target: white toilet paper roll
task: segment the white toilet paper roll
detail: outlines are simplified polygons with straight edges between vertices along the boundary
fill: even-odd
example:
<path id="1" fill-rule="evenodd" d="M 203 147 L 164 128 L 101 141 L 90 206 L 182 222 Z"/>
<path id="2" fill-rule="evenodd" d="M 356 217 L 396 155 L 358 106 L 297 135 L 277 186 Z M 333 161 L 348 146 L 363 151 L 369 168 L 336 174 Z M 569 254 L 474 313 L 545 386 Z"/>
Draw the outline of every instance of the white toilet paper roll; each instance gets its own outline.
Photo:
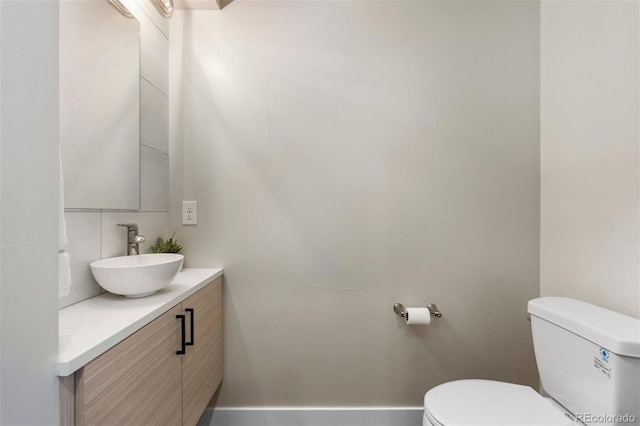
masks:
<path id="1" fill-rule="evenodd" d="M 405 319 L 407 325 L 429 325 L 431 320 L 430 310 L 426 308 L 406 308 L 405 310 L 406 314 Z"/>

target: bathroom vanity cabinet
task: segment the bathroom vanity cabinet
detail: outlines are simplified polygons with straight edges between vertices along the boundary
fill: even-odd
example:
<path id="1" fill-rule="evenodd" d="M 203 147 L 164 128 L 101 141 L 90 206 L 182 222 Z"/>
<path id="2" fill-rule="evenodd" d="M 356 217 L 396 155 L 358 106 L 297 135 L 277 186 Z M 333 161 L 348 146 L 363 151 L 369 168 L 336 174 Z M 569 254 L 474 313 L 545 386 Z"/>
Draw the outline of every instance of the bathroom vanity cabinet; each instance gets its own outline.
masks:
<path id="1" fill-rule="evenodd" d="M 195 319 L 195 326 L 192 330 L 187 322 L 187 329 L 191 331 L 193 338 L 192 345 L 188 346 L 182 359 L 182 377 L 183 425 L 189 425 L 196 424 L 222 380 L 222 307 L 221 278 L 215 281 L 188 299 L 183 305 L 185 309 L 189 308 L 193 309 L 191 318 Z M 202 315 L 197 313 L 202 311 Z"/>
<path id="2" fill-rule="evenodd" d="M 218 277 L 159 316 L 119 343 L 86 364 L 70 376 L 61 378 L 62 424 L 88 425 L 195 425 L 204 411 L 222 379 L 222 278 Z"/>

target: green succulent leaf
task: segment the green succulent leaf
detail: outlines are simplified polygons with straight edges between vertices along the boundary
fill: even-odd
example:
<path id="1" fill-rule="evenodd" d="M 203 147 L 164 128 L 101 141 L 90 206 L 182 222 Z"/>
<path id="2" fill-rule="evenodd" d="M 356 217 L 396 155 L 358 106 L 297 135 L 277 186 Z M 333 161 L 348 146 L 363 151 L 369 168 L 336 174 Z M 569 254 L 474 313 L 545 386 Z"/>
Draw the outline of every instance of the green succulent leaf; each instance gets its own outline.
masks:
<path id="1" fill-rule="evenodd" d="M 176 239 L 174 242 L 175 230 L 170 239 L 165 240 L 161 237 L 158 238 L 155 245 L 150 247 L 151 253 L 178 253 L 182 250 L 182 246 L 178 243 Z"/>

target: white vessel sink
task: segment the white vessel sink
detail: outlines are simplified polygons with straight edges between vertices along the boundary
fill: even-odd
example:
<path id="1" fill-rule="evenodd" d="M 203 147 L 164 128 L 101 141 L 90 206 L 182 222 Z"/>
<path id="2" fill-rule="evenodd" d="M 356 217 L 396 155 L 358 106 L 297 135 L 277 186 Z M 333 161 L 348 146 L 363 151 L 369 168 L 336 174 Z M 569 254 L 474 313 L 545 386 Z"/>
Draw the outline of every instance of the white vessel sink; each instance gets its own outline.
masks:
<path id="1" fill-rule="evenodd" d="M 163 253 L 161 254 L 147 254 L 109 258 L 95 261 L 90 264 L 91 270 L 98 283 L 106 290 L 112 293 L 132 298 L 148 296 L 169 285 L 182 266 L 184 256 L 179 254 Z"/>

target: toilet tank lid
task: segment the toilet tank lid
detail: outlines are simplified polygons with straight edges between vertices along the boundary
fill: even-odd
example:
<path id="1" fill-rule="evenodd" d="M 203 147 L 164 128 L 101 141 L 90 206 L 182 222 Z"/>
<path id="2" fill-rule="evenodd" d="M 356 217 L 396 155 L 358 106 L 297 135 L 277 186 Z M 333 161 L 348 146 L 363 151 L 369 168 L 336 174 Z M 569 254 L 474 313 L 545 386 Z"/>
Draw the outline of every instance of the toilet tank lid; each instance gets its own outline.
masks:
<path id="1" fill-rule="evenodd" d="M 528 312 L 532 315 L 553 323 L 598 345 L 618 355 L 640 358 L 640 320 L 594 305 L 574 299 L 562 297 L 542 297 L 528 301 Z"/>

